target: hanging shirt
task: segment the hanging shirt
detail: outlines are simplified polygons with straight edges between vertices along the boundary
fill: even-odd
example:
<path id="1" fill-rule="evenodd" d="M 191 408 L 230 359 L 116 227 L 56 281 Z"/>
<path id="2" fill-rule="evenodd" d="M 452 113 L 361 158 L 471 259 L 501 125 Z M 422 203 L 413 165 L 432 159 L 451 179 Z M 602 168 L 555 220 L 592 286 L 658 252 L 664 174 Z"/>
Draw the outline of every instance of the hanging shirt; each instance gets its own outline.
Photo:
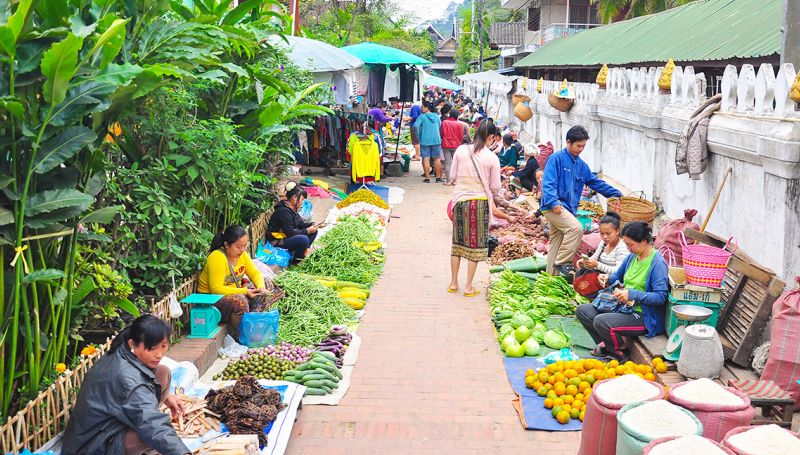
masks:
<path id="1" fill-rule="evenodd" d="M 355 94 L 358 96 L 367 96 L 370 70 L 365 66 L 364 66 L 351 71 L 351 74 L 354 87 L 355 85 Z"/>
<path id="2" fill-rule="evenodd" d="M 380 180 L 380 171 L 381 166 L 379 148 L 374 135 L 372 134 L 364 136 L 357 134 L 352 134 L 348 142 L 348 150 L 351 156 L 351 174 L 353 182 L 357 182 L 364 178 L 373 177 L 376 181 Z"/>
<path id="3" fill-rule="evenodd" d="M 400 67 L 400 89 L 399 100 L 404 102 L 413 101 L 417 101 L 419 97 L 415 90 L 416 86 L 418 72 L 415 67 L 405 65 Z"/>
<path id="4" fill-rule="evenodd" d="M 375 105 L 382 101 L 383 101 L 383 95 L 386 72 L 386 65 L 378 65 L 370 68 L 367 98 L 368 104 Z"/>
<path id="5" fill-rule="evenodd" d="M 398 98 L 400 95 L 401 84 L 400 73 L 399 69 L 393 65 L 386 73 L 384 87 L 383 100 L 388 101 L 392 98 Z M 393 67 L 395 68 L 394 70 L 390 69 Z"/>
<path id="6" fill-rule="evenodd" d="M 351 94 L 351 84 L 343 71 L 333 73 L 334 102 L 337 104 L 346 104 L 349 102 Z"/>

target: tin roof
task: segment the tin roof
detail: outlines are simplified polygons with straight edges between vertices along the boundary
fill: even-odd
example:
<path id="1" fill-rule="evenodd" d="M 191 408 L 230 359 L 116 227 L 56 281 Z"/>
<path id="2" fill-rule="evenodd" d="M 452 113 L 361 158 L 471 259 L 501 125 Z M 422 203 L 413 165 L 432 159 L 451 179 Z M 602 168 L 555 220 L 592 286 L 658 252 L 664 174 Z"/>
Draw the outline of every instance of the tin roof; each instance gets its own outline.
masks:
<path id="1" fill-rule="evenodd" d="M 653 62 L 664 62 L 671 58 L 677 62 L 712 61 L 736 58 L 757 58 L 779 53 L 781 48 L 781 31 L 784 0 L 698 0 L 688 4 L 659 13 L 610 24 L 585 31 L 570 37 L 557 39 L 552 41 L 516 63 L 515 67 L 554 67 L 614 65 Z"/>

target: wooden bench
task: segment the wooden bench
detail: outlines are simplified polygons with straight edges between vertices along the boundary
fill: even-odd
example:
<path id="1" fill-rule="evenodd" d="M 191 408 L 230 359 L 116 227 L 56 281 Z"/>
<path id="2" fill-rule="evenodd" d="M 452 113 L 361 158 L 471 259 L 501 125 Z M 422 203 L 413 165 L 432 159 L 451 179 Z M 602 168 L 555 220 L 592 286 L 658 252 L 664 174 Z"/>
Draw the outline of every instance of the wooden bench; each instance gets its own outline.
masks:
<path id="1" fill-rule="evenodd" d="M 791 429 L 794 410 L 794 402 L 790 394 L 772 381 L 767 380 L 749 379 L 730 379 L 727 383 L 728 386 L 733 387 L 743 392 L 749 397 L 752 406 L 756 408 L 761 408 L 761 418 L 757 418 L 751 423 L 756 424 L 776 424 L 786 428 Z"/>

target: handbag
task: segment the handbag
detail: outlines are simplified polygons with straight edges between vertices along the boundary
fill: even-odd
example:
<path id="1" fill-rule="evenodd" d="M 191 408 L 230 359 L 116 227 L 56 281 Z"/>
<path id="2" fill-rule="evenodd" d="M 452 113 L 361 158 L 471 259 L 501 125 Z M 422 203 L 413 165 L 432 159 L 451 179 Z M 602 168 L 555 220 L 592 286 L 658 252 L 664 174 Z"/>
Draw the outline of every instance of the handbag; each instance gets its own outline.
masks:
<path id="1" fill-rule="evenodd" d="M 576 292 L 581 295 L 590 299 L 594 299 L 603 288 L 598 279 L 600 273 L 596 270 L 584 268 L 580 268 L 575 274 L 573 281 L 573 286 Z"/>
<path id="2" fill-rule="evenodd" d="M 613 294 L 613 290 L 622 285 L 618 281 L 610 286 L 600 291 L 592 304 L 597 311 L 601 313 L 613 313 L 632 314 L 634 311 L 633 306 L 629 306 L 622 302 Z"/>

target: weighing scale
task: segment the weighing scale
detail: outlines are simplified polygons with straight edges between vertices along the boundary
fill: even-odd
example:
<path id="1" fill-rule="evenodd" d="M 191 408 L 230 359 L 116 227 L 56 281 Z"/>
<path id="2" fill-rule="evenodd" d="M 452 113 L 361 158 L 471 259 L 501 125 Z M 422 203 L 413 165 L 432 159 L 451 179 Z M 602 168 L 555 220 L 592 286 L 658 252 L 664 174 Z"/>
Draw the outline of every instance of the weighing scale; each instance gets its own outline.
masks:
<path id="1" fill-rule="evenodd" d="M 672 310 L 678 320 L 683 321 L 670 335 L 665 349 L 663 353 L 665 359 L 675 362 L 679 360 L 681 349 L 685 335 L 686 326 L 694 324 L 700 323 L 710 318 L 713 312 L 710 309 L 693 305 L 674 305 Z"/>
<path id="2" fill-rule="evenodd" d="M 191 305 L 190 314 L 190 335 L 186 338 L 197 339 L 208 339 L 212 338 L 219 332 L 221 328 L 219 324 L 221 320 L 221 312 L 213 305 L 225 295 L 193 293 L 188 296 L 180 302 Z"/>

